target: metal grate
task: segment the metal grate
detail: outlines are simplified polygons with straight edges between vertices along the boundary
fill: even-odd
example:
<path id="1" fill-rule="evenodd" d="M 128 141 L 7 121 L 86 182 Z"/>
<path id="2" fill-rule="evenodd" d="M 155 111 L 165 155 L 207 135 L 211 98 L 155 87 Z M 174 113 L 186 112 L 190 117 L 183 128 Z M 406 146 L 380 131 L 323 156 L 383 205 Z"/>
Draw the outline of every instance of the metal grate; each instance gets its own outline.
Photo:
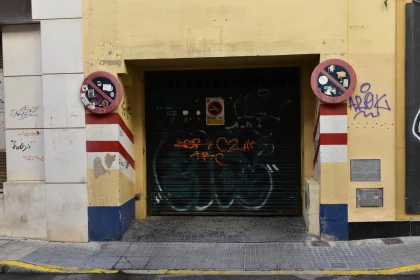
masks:
<path id="1" fill-rule="evenodd" d="M 399 238 L 388 238 L 386 239 L 382 239 L 383 243 L 387 245 L 403 244 L 403 241 Z"/>
<path id="2" fill-rule="evenodd" d="M 152 72 L 146 73 L 146 86 L 148 149 L 147 155 L 149 178 L 148 190 L 149 194 L 149 213 L 153 215 L 196 213 L 203 214 L 255 215 L 259 214 L 282 215 L 300 215 L 300 106 L 299 99 L 300 77 L 299 68 L 272 68 L 270 69 L 251 69 L 196 71 Z M 218 110 L 224 108 L 224 124 L 208 126 L 206 116 L 212 97 L 223 101 L 211 109 Z"/>
<path id="3" fill-rule="evenodd" d="M 312 246 L 318 247 L 321 246 L 325 247 L 328 246 L 329 248 L 330 244 L 328 242 L 322 241 L 313 241 L 311 242 Z"/>

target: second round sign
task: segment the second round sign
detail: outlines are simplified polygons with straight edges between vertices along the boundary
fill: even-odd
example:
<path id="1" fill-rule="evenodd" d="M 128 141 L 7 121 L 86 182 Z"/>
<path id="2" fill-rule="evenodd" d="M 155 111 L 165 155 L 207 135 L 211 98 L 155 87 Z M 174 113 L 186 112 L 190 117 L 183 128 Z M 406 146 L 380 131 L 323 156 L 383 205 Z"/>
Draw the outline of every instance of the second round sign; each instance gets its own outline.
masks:
<path id="1" fill-rule="evenodd" d="M 330 59 L 319 64 L 313 71 L 311 79 L 311 87 L 316 96 L 321 100 L 327 103 L 339 103 L 349 98 L 355 90 L 357 82 L 356 74 L 353 68 L 345 61 L 338 59 Z"/>

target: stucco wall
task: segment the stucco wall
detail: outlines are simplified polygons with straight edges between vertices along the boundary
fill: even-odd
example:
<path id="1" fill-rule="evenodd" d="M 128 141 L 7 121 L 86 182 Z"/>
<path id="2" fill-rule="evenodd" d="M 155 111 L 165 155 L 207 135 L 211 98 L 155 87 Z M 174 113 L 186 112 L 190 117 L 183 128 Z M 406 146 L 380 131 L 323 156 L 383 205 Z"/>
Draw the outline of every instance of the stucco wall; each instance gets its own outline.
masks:
<path id="1" fill-rule="evenodd" d="M 173 0 L 162 3 L 143 0 L 84 0 L 84 36 L 85 74 L 98 70 L 105 70 L 115 74 L 127 72 L 125 60 L 159 60 L 163 59 L 268 56 L 319 54 L 321 59 L 340 58 L 349 62 L 357 72 L 359 83 L 351 101 L 363 100 L 365 94 L 360 92 L 360 85 L 365 84 L 364 90 L 369 86 L 374 98 L 372 107 L 364 109 L 353 103 L 348 103 L 348 161 L 343 163 L 327 163 L 322 165 L 321 204 L 348 204 L 349 222 L 396 220 L 395 123 L 396 89 L 396 1 L 388 1 L 386 7 L 383 0 L 294 0 L 268 0 L 256 2 L 249 0 L 223 1 L 219 0 L 204 2 Z M 377 183 L 349 182 L 349 159 L 364 159 L 381 158 L 382 181 Z M 367 188 L 384 187 L 384 207 L 376 209 L 368 208 L 356 208 L 356 188 Z M 131 119 L 124 119 L 131 130 L 135 122 Z M 137 182 L 145 182 L 140 178 L 136 178 Z M 124 114 L 120 105 L 119 114 Z M 138 176 L 145 175 L 135 171 Z"/>

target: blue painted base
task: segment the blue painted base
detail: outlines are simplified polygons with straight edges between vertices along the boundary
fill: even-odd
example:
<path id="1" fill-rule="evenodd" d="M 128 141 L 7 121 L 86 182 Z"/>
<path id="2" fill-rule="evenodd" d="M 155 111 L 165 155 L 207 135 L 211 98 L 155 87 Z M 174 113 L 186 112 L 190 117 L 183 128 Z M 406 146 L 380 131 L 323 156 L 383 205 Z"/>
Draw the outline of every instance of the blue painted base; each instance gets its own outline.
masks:
<path id="1" fill-rule="evenodd" d="M 89 239 L 91 241 L 114 241 L 121 240 L 126 231 L 129 229 L 131 223 L 135 217 L 135 199 L 133 198 L 124 204 L 120 206 L 114 206 L 88 207 L 88 217 Z"/>
<path id="2" fill-rule="evenodd" d="M 337 240 L 349 240 L 348 210 L 348 204 L 320 204 L 320 229 L 322 235 L 326 235 L 330 238 Z"/>

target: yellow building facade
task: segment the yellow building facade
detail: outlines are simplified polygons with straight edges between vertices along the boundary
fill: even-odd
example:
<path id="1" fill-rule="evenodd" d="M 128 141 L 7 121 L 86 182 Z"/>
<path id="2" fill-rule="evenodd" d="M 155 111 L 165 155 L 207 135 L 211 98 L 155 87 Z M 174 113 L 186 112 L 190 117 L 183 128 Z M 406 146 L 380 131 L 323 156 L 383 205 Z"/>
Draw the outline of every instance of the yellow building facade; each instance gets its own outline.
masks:
<path id="1" fill-rule="evenodd" d="M 183 72 L 240 69 L 299 68 L 300 110 L 300 189 L 303 202 L 299 206 L 303 209 L 308 198 L 316 207 L 309 215 L 308 210 L 296 211 L 297 216 L 303 212 L 310 224 L 321 224 L 308 229 L 311 233 L 322 235 L 326 238 L 357 239 L 362 229 L 372 233 L 376 229 L 386 229 L 392 221 L 405 223 L 416 220 L 418 215 L 405 213 L 405 37 L 406 5 L 410 0 L 310 0 L 269 0 L 256 2 L 247 0 L 199 2 L 195 1 L 83 0 L 83 39 L 85 76 L 96 71 L 106 71 L 118 77 L 123 86 L 123 99 L 116 111 L 115 121 L 98 120 L 99 116 L 86 116 L 86 125 L 103 125 L 119 123 L 132 141 L 128 160 L 118 149 L 93 147 L 88 153 L 103 153 L 103 165 L 88 164 L 88 180 L 89 228 L 91 240 L 119 239 L 134 215 L 125 213 L 135 211 L 135 219 L 142 219 L 150 214 L 151 195 L 147 145 L 155 141 L 147 127 L 147 110 L 151 109 L 147 100 L 147 73 L 169 71 Z M 346 101 L 344 116 L 347 125 L 338 129 L 346 135 L 345 149 L 330 154 L 343 153 L 347 160 L 328 160 L 319 162 L 314 175 L 314 158 L 317 151 L 314 147 L 318 116 L 322 106 L 313 93 L 310 85 L 311 73 L 318 63 L 333 58 L 344 60 L 353 67 L 357 75 L 357 87 L 350 100 Z M 380 160 L 380 180 L 352 180 L 352 160 Z M 358 207 L 357 189 L 380 189 L 380 207 Z M 106 220 L 111 208 L 123 215 L 127 215 L 127 221 L 117 222 L 119 233 L 106 233 L 104 228 L 95 223 Z M 127 161 L 135 162 L 131 175 L 121 168 L 107 168 L 105 155 L 116 151 Z M 320 189 L 305 196 L 305 186 Z M 89 132 L 87 143 L 101 140 L 100 135 L 89 139 Z M 365 99 L 368 91 L 374 100 Z M 88 161 L 97 158 L 88 156 Z"/>

